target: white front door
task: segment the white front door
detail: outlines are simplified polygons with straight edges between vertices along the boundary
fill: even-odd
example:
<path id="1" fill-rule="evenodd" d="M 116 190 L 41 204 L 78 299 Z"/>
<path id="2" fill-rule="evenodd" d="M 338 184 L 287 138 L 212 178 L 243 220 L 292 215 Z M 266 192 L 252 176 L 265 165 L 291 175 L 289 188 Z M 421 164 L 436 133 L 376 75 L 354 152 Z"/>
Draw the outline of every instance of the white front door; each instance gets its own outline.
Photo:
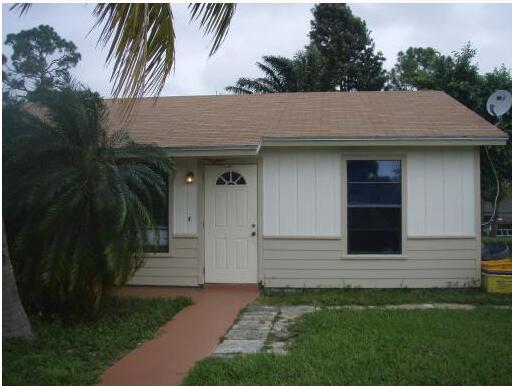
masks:
<path id="1" fill-rule="evenodd" d="M 205 174 L 205 283 L 257 283 L 257 170 L 256 165 L 234 165 L 230 166 L 207 166 Z"/>

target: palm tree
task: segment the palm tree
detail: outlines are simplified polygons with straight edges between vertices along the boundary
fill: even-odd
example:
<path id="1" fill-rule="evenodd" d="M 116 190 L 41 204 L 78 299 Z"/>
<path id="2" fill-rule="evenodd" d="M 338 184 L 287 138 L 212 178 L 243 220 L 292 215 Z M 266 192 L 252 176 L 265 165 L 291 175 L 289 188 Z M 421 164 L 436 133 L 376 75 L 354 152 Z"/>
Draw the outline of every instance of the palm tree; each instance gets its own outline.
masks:
<path id="1" fill-rule="evenodd" d="M 170 4 L 161 3 L 141 4 L 112 3 L 110 4 L 98 4 L 92 13 L 98 18 L 94 28 L 103 27 L 99 42 L 109 47 L 107 61 L 115 64 L 110 78 L 113 82 L 112 93 L 115 98 L 121 96 L 130 101 L 127 112 L 131 110 L 136 98 L 149 93 L 158 96 L 174 66 L 175 60 L 175 38 L 172 15 L 172 10 Z M 211 3 L 207 4 L 196 3 L 188 5 L 191 12 L 191 19 L 199 22 L 206 35 L 213 35 L 210 56 L 217 51 L 227 34 L 231 20 L 236 9 L 236 4 Z M 17 291 L 4 291 L 3 304 L 18 304 L 19 308 L 23 309 Z M 29 10 L 31 4 L 24 3 L 15 5 L 10 9 L 19 9 L 21 14 Z M 28 325 L 26 318 L 18 317 L 16 323 L 20 326 Z M 19 331 L 29 331 L 30 328 L 20 328 Z M 16 288 L 14 277 L 12 285 Z"/>
<path id="2" fill-rule="evenodd" d="M 291 59 L 279 56 L 263 56 L 263 62 L 256 62 L 256 66 L 264 73 L 263 77 L 251 79 L 247 78 L 239 78 L 235 85 L 226 87 L 225 90 L 232 93 L 239 94 L 268 93 L 293 92 L 297 91 L 298 82 L 295 62 Z"/>
<path id="3" fill-rule="evenodd" d="M 327 91 L 334 90 L 332 83 L 324 75 L 323 59 L 316 48 L 308 47 L 302 51 L 298 51 L 292 59 L 280 56 L 263 56 L 263 62 L 257 62 L 256 65 L 263 73 L 263 77 L 253 78 L 240 78 L 236 81 L 235 85 L 226 87 L 225 90 L 231 93 L 238 94 L 252 94 L 293 92 L 310 91 Z"/>
<path id="4" fill-rule="evenodd" d="M 12 146 L 7 152 L 7 163 L 4 174 L 4 193 L 6 221 L 14 237 L 11 243 L 14 266 L 17 270 L 22 297 L 34 308 L 67 316 L 81 314 L 89 315 L 99 308 L 103 300 L 114 288 L 125 284 L 142 262 L 142 252 L 150 229 L 155 229 L 152 207 L 155 197 L 165 198 L 168 177 L 172 171 L 172 162 L 163 149 L 150 145 L 138 145 L 123 130 L 110 133 L 106 132 L 107 110 L 99 96 L 91 91 L 66 89 L 60 92 L 50 92 L 45 96 L 43 118 L 27 132 L 11 142 Z"/>
<path id="5" fill-rule="evenodd" d="M 133 104 L 135 99 L 147 94 L 158 96 L 175 65 L 175 36 L 172 9 L 170 3 L 98 3 L 94 9 L 93 14 L 96 18 L 96 22 L 93 28 L 101 28 L 99 43 L 108 48 L 107 63 L 114 64 L 110 79 L 113 83 L 112 94 L 114 98 L 121 97 L 128 98 Z M 210 57 L 217 51 L 228 33 L 230 23 L 236 9 L 236 4 L 230 3 L 194 3 L 189 5 L 190 15 L 190 21 L 198 21 L 200 26 L 204 31 L 205 35 L 212 35 Z M 11 9 L 17 9 L 22 14 L 28 11 L 32 4 L 22 3 L 14 5 Z"/>

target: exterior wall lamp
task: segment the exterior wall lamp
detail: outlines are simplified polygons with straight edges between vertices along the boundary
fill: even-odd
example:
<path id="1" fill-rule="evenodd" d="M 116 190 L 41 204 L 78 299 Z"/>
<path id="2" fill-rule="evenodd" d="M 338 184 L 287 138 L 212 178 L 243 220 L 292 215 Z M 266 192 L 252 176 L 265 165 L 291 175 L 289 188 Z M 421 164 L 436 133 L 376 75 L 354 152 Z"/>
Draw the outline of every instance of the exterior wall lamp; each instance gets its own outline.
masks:
<path id="1" fill-rule="evenodd" d="M 192 173 L 191 171 L 187 173 L 185 177 L 185 183 L 188 184 L 193 184 L 194 182 L 194 176 L 193 171 Z"/>

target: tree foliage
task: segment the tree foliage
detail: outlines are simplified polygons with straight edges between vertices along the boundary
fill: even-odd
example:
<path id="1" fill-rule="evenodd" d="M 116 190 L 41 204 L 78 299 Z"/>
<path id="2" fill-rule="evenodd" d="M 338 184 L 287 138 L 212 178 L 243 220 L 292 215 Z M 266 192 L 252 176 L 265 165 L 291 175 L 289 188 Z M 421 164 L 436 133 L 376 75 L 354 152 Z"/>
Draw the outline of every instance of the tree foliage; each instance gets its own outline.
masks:
<path id="1" fill-rule="evenodd" d="M 478 107 L 477 100 L 482 91 L 482 79 L 477 65 L 473 62 L 476 55 L 476 51 L 469 43 L 458 52 L 455 52 L 451 55 L 444 56 L 431 47 L 410 47 L 404 52 L 400 51 L 397 55 L 397 62 L 390 73 L 390 79 L 389 88 L 397 90 L 419 90 L 423 89 L 436 90 L 442 90 L 467 106 L 474 109 Z"/>
<path id="2" fill-rule="evenodd" d="M 26 304 L 37 310 L 60 313 L 64 316 L 93 314 L 113 288 L 125 284 L 140 264 L 148 229 L 155 228 L 152 212 L 152 198 L 165 196 L 168 177 L 172 170 L 172 163 L 163 150 L 154 146 L 136 144 L 124 131 L 106 133 L 107 110 L 98 95 L 88 90 L 65 89 L 59 92 L 48 92 L 30 109 L 36 117 L 19 104 L 4 106 L 3 127 L 10 130 L 4 134 L 4 210 L 13 260 L 22 296 Z"/>
<path id="3" fill-rule="evenodd" d="M 36 91 L 52 90 L 69 84 L 71 78 L 70 70 L 75 67 L 81 58 L 74 43 L 66 40 L 59 36 L 52 27 L 44 24 L 34 28 L 7 35 L 5 44 L 11 47 L 13 51 L 9 68 L 6 74 L 7 82 L 6 86 L 14 92 L 23 95 Z"/>
<path id="4" fill-rule="evenodd" d="M 339 3 L 322 3 L 315 5 L 313 12 L 313 20 L 311 21 L 310 44 L 318 49 L 325 61 L 325 73 L 329 75 L 329 80 L 334 88 L 341 91 L 366 90 L 382 90 L 386 80 L 386 73 L 382 66 L 385 59 L 381 52 L 375 52 L 375 44 L 364 21 L 353 14 L 349 6 Z"/>
<path id="5" fill-rule="evenodd" d="M 384 56 L 379 52 L 375 53 L 375 46 L 364 21 L 353 15 L 349 7 L 344 4 L 317 4 L 313 10 L 313 20 L 311 21 L 310 42 L 303 50 L 297 52 L 292 59 L 279 56 L 264 56 L 263 61 L 255 63 L 264 75 L 256 78 L 239 78 L 235 85 L 226 87 L 226 91 L 239 94 L 256 93 L 326 91 L 382 90 L 387 79 L 386 72 L 383 68 Z"/>
<path id="6" fill-rule="evenodd" d="M 477 66 L 474 62 L 476 51 L 468 44 L 459 51 L 449 55 L 442 55 L 432 47 L 410 47 L 404 52 L 399 52 L 396 64 L 391 72 L 390 83 L 390 89 L 407 90 L 416 90 L 427 89 L 442 90 L 462 103 L 492 123 L 497 123 L 495 118 L 490 116 L 486 110 L 486 102 L 488 98 L 495 90 L 502 89 L 512 91 L 512 73 L 503 65 L 486 74 L 481 74 Z M 510 139 L 505 147 L 489 147 L 487 150 L 496 168 L 500 183 L 504 186 L 509 186 L 512 182 L 512 144 Z M 495 177 L 484 147 L 481 154 L 481 175 L 482 197 L 487 201 L 494 201 L 496 190 Z M 512 136 L 512 112 L 508 112 L 499 123 L 500 128 Z M 503 198 L 506 190 L 502 188 L 499 200 Z"/>

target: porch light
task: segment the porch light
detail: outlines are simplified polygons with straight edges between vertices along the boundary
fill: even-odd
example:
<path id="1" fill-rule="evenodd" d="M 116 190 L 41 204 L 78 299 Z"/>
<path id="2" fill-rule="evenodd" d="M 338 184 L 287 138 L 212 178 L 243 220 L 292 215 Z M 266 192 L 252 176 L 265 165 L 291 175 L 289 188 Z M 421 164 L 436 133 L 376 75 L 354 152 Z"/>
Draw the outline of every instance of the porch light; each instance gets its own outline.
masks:
<path id="1" fill-rule="evenodd" d="M 186 175 L 185 179 L 185 183 L 188 184 L 193 184 L 194 182 L 194 174 L 192 172 L 188 172 Z"/>

